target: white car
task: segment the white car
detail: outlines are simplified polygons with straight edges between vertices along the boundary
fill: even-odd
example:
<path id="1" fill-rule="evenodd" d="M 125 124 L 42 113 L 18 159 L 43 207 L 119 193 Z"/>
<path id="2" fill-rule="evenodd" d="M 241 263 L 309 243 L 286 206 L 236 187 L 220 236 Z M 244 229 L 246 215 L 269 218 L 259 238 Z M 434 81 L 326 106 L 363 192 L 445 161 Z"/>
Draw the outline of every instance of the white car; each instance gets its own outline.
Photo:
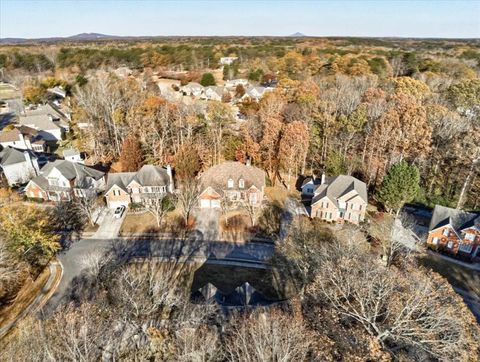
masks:
<path id="1" fill-rule="evenodd" d="M 123 214 L 125 210 L 125 206 L 121 206 L 116 208 L 114 214 L 114 218 L 121 218 L 121 217 Z"/>

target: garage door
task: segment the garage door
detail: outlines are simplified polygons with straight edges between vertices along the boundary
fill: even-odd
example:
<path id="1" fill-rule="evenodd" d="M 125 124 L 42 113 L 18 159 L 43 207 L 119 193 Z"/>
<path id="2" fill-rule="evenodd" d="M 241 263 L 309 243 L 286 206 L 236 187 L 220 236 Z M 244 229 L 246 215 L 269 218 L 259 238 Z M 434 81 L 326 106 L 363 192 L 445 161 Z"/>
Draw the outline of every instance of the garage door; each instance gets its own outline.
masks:
<path id="1" fill-rule="evenodd" d="M 210 200 L 201 199 L 200 202 L 200 207 L 203 208 L 209 208 L 211 207 Z"/>
<path id="2" fill-rule="evenodd" d="M 205 199 L 201 199 L 200 202 L 200 207 L 203 208 L 220 208 L 220 200 L 213 200 Z"/>
<path id="3" fill-rule="evenodd" d="M 127 207 L 128 206 L 128 202 L 124 201 L 109 201 L 108 204 L 109 204 L 109 208 L 114 209 L 118 207 L 123 206 Z"/>

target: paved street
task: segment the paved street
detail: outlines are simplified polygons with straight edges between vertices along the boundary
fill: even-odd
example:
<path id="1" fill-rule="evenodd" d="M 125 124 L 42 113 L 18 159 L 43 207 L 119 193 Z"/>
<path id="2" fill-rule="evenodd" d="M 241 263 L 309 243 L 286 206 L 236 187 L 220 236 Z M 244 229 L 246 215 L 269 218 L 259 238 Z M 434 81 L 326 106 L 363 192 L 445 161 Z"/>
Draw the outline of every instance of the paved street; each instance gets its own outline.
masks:
<path id="1" fill-rule="evenodd" d="M 47 314 L 52 311 L 63 301 L 68 300 L 74 290 L 76 277 L 80 277 L 86 268 L 86 260 L 93 255 L 104 255 L 109 251 L 114 251 L 118 257 L 135 258 L 153 257 L 168 260 L 176 260 L 212 263 L 217 264 L 251 267 L 263 267 L 265 262 L 272 256 L 275 248 L 274 244 L 253 242 L 239 245 L 232 243 L 220 241 L 208 242 L 202 240 L 188 239 L 140 239 L 128 238 L 106 239 L 89 238 L 73 243 L 69 249 L 57 256 L 64 268 L 63 277 L 56 291 L 44 309 Z"/>

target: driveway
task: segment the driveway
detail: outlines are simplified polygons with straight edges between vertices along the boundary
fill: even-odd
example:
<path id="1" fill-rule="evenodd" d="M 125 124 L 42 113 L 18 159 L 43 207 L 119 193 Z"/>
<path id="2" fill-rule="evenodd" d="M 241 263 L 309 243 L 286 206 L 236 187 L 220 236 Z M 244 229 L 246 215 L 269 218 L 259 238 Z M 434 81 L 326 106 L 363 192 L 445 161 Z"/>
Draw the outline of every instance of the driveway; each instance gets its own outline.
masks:
<path id="1" fill-rule="evenodd" d="M 98 218 L 98 222 L 100 225 L 99 229 L 96 232 L 91 238 L 94 239 L 113 239 L 117 238 L 122 224 L 127 212 L 125 210 L 121 218 L 115 218 L 113 209 L 104 208 L 101 214 Z"/>
<path id="2" fill-rule="evenodd" d="M 221 215 L 220 210 L 215 209 L 199 208 L 194 211 L 194 216 L 196 220 L 196 230 L 200 232 L 202 240 L 217 240 L 219 227 L 219 219 Z"/>
<path id="3" fill-rule="evenodd" d="M 289 197 L 287 197 L 282 215 L 280 229 L 280 239 L 283 240 L 288 234 L 289 228 L 295 217 L 302 215 L 309 217 L 307 211 L 304 205 L 299 201 Z"/>

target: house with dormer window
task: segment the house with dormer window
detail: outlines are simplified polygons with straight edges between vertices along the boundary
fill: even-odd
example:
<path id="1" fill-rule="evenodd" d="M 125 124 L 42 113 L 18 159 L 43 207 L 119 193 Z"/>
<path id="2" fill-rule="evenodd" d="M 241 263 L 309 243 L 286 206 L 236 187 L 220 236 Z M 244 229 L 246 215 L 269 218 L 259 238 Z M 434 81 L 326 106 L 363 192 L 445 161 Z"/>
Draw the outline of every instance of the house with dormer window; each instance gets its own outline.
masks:
<path id="1" fill-rule="evenodd" d="M 238 205 L 244 203 L 248 203 L 251 205 L 260 205 L 263 199 L 265 186 L 265 172 L 249 163 L 246 164 L 239 162 L 228 161 L 207 169 L 200 177 L 201 191 L 199 199 L 199 204 L 200 208 L 220 208 L 222 198 L 226 197 L 234 205 Z"/>
<path id="2" fill-rule="evenodd" d="M 48 163 L 40 169 L 40 174 L 36 177 L 30 180 L 25 189 L 27 197 L 40 199 L 57 202 L 64 201 L 68 201 L 75 197 L 84 197 L 90 194 L 97 194 L 105 189 L 105 173 L 92 167 L 82 164 L 65 160 L 57 160 Z"/>
<path id="3" fill-rule="evenodd" d="M 311 198 L 311 204 L 310 217 L 316 217 L 326 221 L 335 222 L 348 222 L 358 224 L 364 220 L 368 202 L 367 195 L 367 188 L 365 183 L 351 176 L 341 175 L 333 177 L 328 177 L 323 174 L 321 178 L 311 177 L 304 180 L 301 189 L 304 196 Z"/>
<path id="4" fill-rule="evenodd" d="M 147 204 L 154 200 L 164 197 L 168 193 L 173 193 L 174 187 L 171 166 L 163 167 L 152 165 L 144 165 L 139 171 L 135 172 L 109 173 L 105 195 L 108 208 L 116 208 L 120 206 L 127 207 L 130 203 L 141 204 Z"/>
<path id="5" fill-rule="evenodd" d="M 472 259 L 476 257 L 480 257 L 480 212 L 469 212 L 436 205 L 433 211 L 432 218 L 429 227 L 429 231 L 427 239 L 427 247 L 434 250 L 454 256 L 460 257 L 464 259 Z"/>

